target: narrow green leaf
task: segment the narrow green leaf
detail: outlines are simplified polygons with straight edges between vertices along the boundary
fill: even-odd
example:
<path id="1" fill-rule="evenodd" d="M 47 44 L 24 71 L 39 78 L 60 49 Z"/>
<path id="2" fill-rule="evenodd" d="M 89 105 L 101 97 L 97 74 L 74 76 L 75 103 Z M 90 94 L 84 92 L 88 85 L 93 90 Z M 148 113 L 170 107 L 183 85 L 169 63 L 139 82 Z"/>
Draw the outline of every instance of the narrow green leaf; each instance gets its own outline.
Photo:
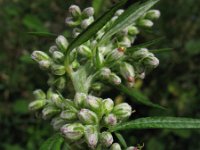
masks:
<path id="1" fill-rule="evenodd" d="M 131 129 L 162 129 L 160 128 L 169 129 L 200 129 L 200 119 L 185 118 L 177 117 L 148 117 L 146 118 L 142 118 L 138 119 L 128 122 L 120 124 L 117 125 L 110 128 L 111 131 L 115 131 Z"/>
<path id="2" fill-rule="evenodd" d="M 153 45 L 158 43 L 164 39 L 164 37 L 161 37 L 156 39 L 140 44 L 136 45 L 132 47 L 126 49 L 128 50 L 125 51 L 129 52 L 133 52 L 141 48 L 146 48 Z"/>
<path id="3" fill-rule="evenodd" d="M 127 148 L 127 145 L 125 140 L 121 134 L 119 133 L 115 133 L 115 134 L 121 145 L 125 148 Z"/>
<path id="4" fill-rule="evenodd" d="M 52 37 L 56 37 L 57 35 L 53 33 L 45 32 L 27 32 L 27 33 L 35 36 L 39 36 L 50 37 L 51 36 Z"/>
<path id="5" fill-rule="evenodd" d="M 111 37 L 111 36 L 125 28 L 131 25 L 138 19 L 146 13 L 152 6 L 156 4 L 159 0 L 150 0 L 142 4 L 138 5 L 138 3 L 135 4 L 130 6 L 114 23 L 102 38 L 101 42 L 105 41 Z"/>
<path id="6" fill-rule="evenodd" d="M 60 150 L 61 147 L 64 140 L 60 135 L 61 134 L 56 134 L 46 140 L 41 146 L 39 150 Z"/>
<path id="7" fill-rule="evenodd" d="M 131 97 L 132 98 L 131 100 L 138 102 L 145 105 L 150 106 L 155 108 L 164 109 L 166 110 L 167 109 L 157 104 L 152 103 L 146 96 L 142 94 L 139 90 L 131 88 L 127 88 L 127 87 L 123 85 L 119 85 L 118 88 L 120 90 Z"/>
<path id="8" fill-rule="evenodd" d="M 170 48 L 162 48 L 164 49 L 159 49 L 151 50 L 149 51 L 155 54 L 164 53 L 165 52 L 169 52 L 173 50 Z"/>
<path id="9" fill-rule="evenodd" d="M 83 43 L 87 41 L 92 37 L 107 23 L 113 16 L 116 11 L 124 5 L 127 1 L 128 0 L 122 0 L 109 10 L 106 12 L 94 22 L 86 29 L 80 34 L 79 35 L 79 36 L 72 41 L 68 48 L 68 51 L 71 51 L 72 50 Z"/>

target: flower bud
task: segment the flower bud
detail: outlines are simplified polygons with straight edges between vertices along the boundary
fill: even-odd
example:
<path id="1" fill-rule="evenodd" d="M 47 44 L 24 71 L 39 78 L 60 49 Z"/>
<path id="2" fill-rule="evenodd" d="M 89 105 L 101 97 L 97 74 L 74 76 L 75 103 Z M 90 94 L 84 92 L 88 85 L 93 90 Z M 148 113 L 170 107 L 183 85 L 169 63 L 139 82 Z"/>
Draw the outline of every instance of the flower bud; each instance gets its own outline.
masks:
<path id="1" fill-rule="evenodd" d="M 61 65 L 59 65 L 53 64 L 51 68 L 52 69 L 52 73 L 56 75 L 64 75 L 65 73 L 65 67 Z"/>
<path id="2" fill-rule="evenodd" d="M 133 66 L 128 63 L 124 62 L 123 61 L 120 65 L 120 72 L 123 77 L 129 82 L 134 82 L 135 73 L 134 70 Z"/>
<path id="3" fill-rule="evenodd" d="M 112 17 L 109 23 L 109 25 L 112 25 L 118 18 L 118 16 L 113 16 L 115 17 Z"/>
<path id="4" fill-rule="evenodd" d="M 102 89 L 103 85 L 104 84 L 100 83 L 96 82 L 98 83 L 93 83 L 91 86 L 92 90 L 96 91 L 100 91 Z"/>
<path id="5" fill-rule="evenodd" d="M 94 124 L 92 125 L 98 124 L 99 121 L 97 116 L 94 112 L 87 109 L 81 109 L 79 113 L 78 112 L 78 116 L 81 122 L 85 124 Z"/>
<path id="6" fill-rule="evenodd" d="M 75 123 L 71 124 L 67 124 L 61 127 L 61 132 L 65 137 L 66 138 L 73 141 L 77 141 L 77 140 L 81 139 L 84 133 L 84 126 L 82 124 L 78 123 Z"/>
<path id="7" fill-rule="evenodd" d="M 131 41 L 128 37 L 124 36 L 122 40 L 122 41 L 119 42 L 119 45 L 125 47 L 131 47 Z"/>
<path id="8" fill-rule="evenodd" d="M 126 149 L 127 150 L 138 150 L 138 148 L 133 146 L 131 146 Z"/>
<path id="9" fill-rule="evenodd" d="M 49 60 L 49 56 L 45 53 L 41 51 L 33 51 L 32 55 L 31 53 L 31 58 L 37 62 L 39 62 L 45 60 Z"/>
<path id="10" fill-rule="evenodd" d="M 56 45 L 54 45 L 50 47 L 49 50 L 49 51 L 52 55 L 54 51 L 58 51 L 58 49 Z"/>
<path id="11" fill-rule="evenodd" d="M 62 108 L 63 106 L 63 100 L 62 99 L 58 94 L 54 93 L 51 95 L 51 99 L 52 103 L 54 103 L 57 107 Z"/>
<path id="12" fill-rule="evenodd" d="M 98 114 L 98 116 L 102 116 L 103 110 L 102 100 L 99 98 L 89 95 L 87 98 L 86 103 L 86 107 L 91 110 Z"/>
<path id="13" fill-rule="evenodd" d="M 108 79 L 111 74 L 111 70 L 108 68 L 102 68 L 100 71 L 100 76 L 102 76 L 102 78 Z"/>
<path id="14" fill-rule="evenodd" d="M 104 57 L 102 53 L 98 52 L 96 55 L 96 60 L 95 58 L 96 63 L 96 67 L 99 68 L 101 68 L 103 66 L 104 62 Z"/>
<path id="15" fill-rule="evenodd" d="M 108 126 L 113 126 L 117 124 L 117 117 L 113 114 L 109 114 L 107 115 L 103 118 L 103 120 L 105 125 Z"/>
<path id="16" fill-rule="evenodd" d="M 109 98 L 105 99 L 103 101 L 103 107 L 106 115 L 107 114 L 108 114 L 113 110 L 114 104 L 113 100 Z"/>
<path id="17" fill-rule="evenodd" d="M 121 150 L 121 146 L 117 143 L 116 143 L 112 144 L 112 145 L 110 149 L 111 150 Z"/>
<path id="18" fill-rule="evenodd" d="M 53 60 L 57 62 L 62 62 L 64 59 L 64 54 L 58 51 L 54 51 L 53 54 Z"/>
<path id="19" fill-rule="evenodd" d="M 81 29 L 77 28 L 74 28 L 72 32 L 73 37 L 75 38 L 81 33 Z"/>
<path id="20" fill-rule="evenodd" d="M 87 95 L 84 93 L 76 93 L 74 99 L 75 106 L 79 108 L 83 108 L 84 107 L 86 103 Z"/>
<path id="21" fill-rule="evenodd" d="M 60 117 L 63 119 L 69 120 L 70 121 L 76 119 L 77 119 L 77 113 L 71 110 L 65 110 L 61 112 Z"/>
<path id="22" fill-rule="evenodd" d="M 98 134 L 97 127 L 93 125 L 88 125 L 84 127 L 86 128 L 85 129 L 84 133 L 85 137 L 87 143 L 90 148 L 95 149 L 96 146 L 98 142 Z"/>
<path id="23" fill-rule="evenodd" d="M 96 38 L 98 40 L 100 40 L 103 36 L 105 33 L 103 30 L 99 30 L 97 33 Z"/>
<path id="24" fill-rule="evenodd" d="M 127 87 L 131 88 L 134 87 L 135 83 L 136 82 L 126 82 Z"/>
<path id="25" fill-rule="evenodd" d="M 51 64 L 52 63 L 48 60 L 41 60 L 43 61 L 39 61 L 39 66 L 42 70 L 46 70 L 49 69 L 49 68 Z"/>
<path id="26" fill-rule="evenodd" d="M 113 142 L 113 137 L 111 133 L 109 132 L 102 132 L 100 136 L 100 138 L 101 144 L 105 147 L 109 147 Z"/>
<path id="27" fill-rule="evenodd" d="M 52 119 L 51 124 L 55 130 L 59 130 L 66 122 L 65 120 L 59 117 L 54 118 Z"/>
<path id="28" fill-rule="evenodd" d="M 156 68 L 159 64 L 159 59 L 154 56 L 152 57 L 148 57 L 143 60 L 144 65 L 151 68 Z"/>
<path id="29" fill-rule="evenodd" d="M 112 62 L 116 60 L 117 60 L 121 59 L 124 55 L 125 49 L 124 47 L 119 47 L 119 48 L 112 50 L 108 55 L 106 59 L 108 60 L 106 61 Z"/>
<path id="30" fill-rule="evenodd" d="M 70 52 L 69 57 L 70 62 L 76 61 L 77 59 L 77 49 L 74 49 Z"/>
<path id="31" fill-rule="evenodd" d="M 42 108 L 46 105 L 46 100 L 36 100 L 32 102 L 29 104 L 29 109 L 33 111 L 36 110 L 38 110 Z"/>
<path id="32" fill-rule="evenodd" d="M 33 92 L 33 96 L 34 94 L 35 99 L 46 99 L 46 94 L 40 89 L 35 90 Z"/>
<path id="33" fill-rule="evenodd" d="M 139 60 L 149 56 L 149 52 L 148 49 L 144 48 L 142 48 L 134 52 L 132 56 L 134 59 L 135 60 Z"/>
<path id="34" fill-rule="evenodd" d="M 94 20 L 94 19 L 95 18 L 91 17 L 87 19 L 84 19 L 81 23 L 81 27 L 82 29 L 86 29 Z"/>
<path id="35" fill-rule="evenodd" d="M 110 82 L 116 85 L 117 85 L 121 84 L 121 80 L 120 77 L 118 77 L 115 73 L 111 73 L 109 77 Z"/>
<path id="36" fill-rule="evenodd" d="M 56 43 L 58 47 L 61 51 L 66 51 L 68 47 L 69 44 L 67 40 L 64 36 L 60 35 L 56 38 Z"/>
<path id="37" fill-rule="evenodd" d="M 145 77 L 145 72 L 143 72 L 137 75 L 137 77 L 141 79 L 144 79 Z"/>
<path id="38" fill-rule="evenodd" d="M 116 105 L 113 110 L 113 112 L 117 117 L 119 119 L 125 119 L 131 116 L 132 112 L 132 110 L 131 106 L 127 103 L 123 103 Z"/>
<path id="39" fill-rule="evenodd" d="M 69 8 L 69 13 L 70 13 L 72 17 L 77 18 L 81 16 L 81 11 L 79 7 L 80 6 L 75 5 L 71 5 Z"/>
<path id="40" fill-rule="evenodd" d="M 89 8 L 85 8 L 83 11 L 82 15 L 85 17 L 90 17 L 94 15 L 94 8 L 92 7 L 87 7 Z"/>
<path id="41" fill-rule="evenodd" d="M 59 90 L 63 90 L 65 88 L 66 80 L 64 77 L 61 77 L 57 79 L 56 80 L 54 84 Z"/>
<path id="42" fill-rule="evenodd" d="M 160 11 L 158 10 L 150 10 L 146 13 L 145 18 L 147 19 L 154 20 L 159 18 L 160 16 Z"/>
<path id="43" fill-rule="evenodd" d="M 80 21 L 79 20 L 75 21 L 74 21 L 72 17 L 68 17 L 65 19 L 65 23 L 70 27 L 74 27 L 80 25 Z"/>
<path id="44" fill-rule="evenodd" d="M 84 45 L 82 45 L 77 48 L 77 49 L 80 54 L 87 57 L 91 57 L 92 53 L 92 52 L 90 48 Z"/>
<path id="45" fill-rule="evenodd" d="M 79 68 L 80 64 L 77 60 L 75 60 L 71 63 L 71 67 L 74 69 L 75 69 Z"/>
<path id="46" fill-rule="evenodd" d="M 45 118 L 45 120 L 50 118 L 59 113 L 60 111 L 57 107 L 50 105 L 46 106 L 42 111 L 42 116 L 44 120 Z"/>
<path id="47" fill-rule="evenodd" d="M 120 9 L 116 11 L 115 16 L 119 16 L 123 14 L 124 12 L 124 10 L 122 9 Z"/>
<path id="48" fill-rule="evenodd" d="M 47 96 L 46 94 L 47 99 L 51 99 L 53 92 L 52 88 L 49 88 L 47 92 Z"/>
<path id="49" fill-rule="evenodd" d="M 129 26 L 128 29 L 128 33 L 131 35 L 137 35 L 139 32 L 138 28 L 134 26 Z"/>
<path id="50" fill-rule="evenodd" d="M 143 27 L 149 28 L 153 26 L 154 24 L 151 20 L 145 19 L 140 19 L 139 21 L 138 19 L 137 25 Z"/>

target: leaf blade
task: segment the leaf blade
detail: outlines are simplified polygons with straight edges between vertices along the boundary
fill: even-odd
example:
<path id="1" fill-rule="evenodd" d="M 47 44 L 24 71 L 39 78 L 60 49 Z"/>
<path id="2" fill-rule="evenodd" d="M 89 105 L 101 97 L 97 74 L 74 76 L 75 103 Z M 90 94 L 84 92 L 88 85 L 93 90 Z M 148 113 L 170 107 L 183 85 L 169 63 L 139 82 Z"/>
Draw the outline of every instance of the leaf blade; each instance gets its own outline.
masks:
<path id="1" fill-rule="evenodd" d="M 119 141 L 124 148 L 127 148 L 127 145 L 125 140 L 121 134 L 119 133 L 115 133 L 116 136 Z"/>
<path id="2" fill-rule="evenodd" d="M 127 1 L 128 0 L 122 0 L 113 7 L 105 13 L 94 22 L 86 29 L 80 34 L 79 35 L 79 36 L 72 41 L 68 48 L 68 52 L 69 51 L 73 50 L 76 46 L 80 45 L 85 42 L 87 41 L 97 33 L 99 29 L 101 29 L 112 17 L 116 11 L 117 10 L 123 6 Z"/>
<path id="3" fill-rule="evenodd" d="M 51 37 L 50 36 L 56 37 L 57 35 L 53 33 L 45 32 L 27 32 L 28 34 L 36 36 L 42 36 L 49 37 L 47 36 Z"/>
<path id="4" fill-rule="evenodd" d="M 62 144 L 64 141 L 64 139 L 59 135 L 61 134 L 56 134 L 52 136 L 45 141 L 44 141 L 39 150 L 60 150 L 60 148 Z"/>
<path id="5" fill-rule="evenodd" d="M 161 37 L 156 39 L 140 44 L 136 45 L 132 47 L 126 49 L 128 50 L 125 51 L 129 52 L 133 52 L 141 48 L 146 48 L 153 45 L 158 43 L 164 39 L 164 37 Z"/>
<path id="6" fill-rule="evenodd" d="M 119 17 L 110 28 L 107 32 L 102 38 L 101 43 L 104 41 L 105 41 L 113 35 L 123 29 L 131 25 L 140 17 L 154 5 L 160 0 L 150 0 L 138 6 L 138 3 L 132 5 L 120 16 Z"/>
<path id="7" fill-rule="evenodd" d="M 200 129 L 200 119 L 185 118 L 177 117 L 145 117 L 147 118 L 142 118 L 138 119 L 128 122 L 120 124 L 110 128 L 110 131 L 117 131 L 121 130 L 136 129 L 164 129 L 162 128 L 169 129 Z"/>

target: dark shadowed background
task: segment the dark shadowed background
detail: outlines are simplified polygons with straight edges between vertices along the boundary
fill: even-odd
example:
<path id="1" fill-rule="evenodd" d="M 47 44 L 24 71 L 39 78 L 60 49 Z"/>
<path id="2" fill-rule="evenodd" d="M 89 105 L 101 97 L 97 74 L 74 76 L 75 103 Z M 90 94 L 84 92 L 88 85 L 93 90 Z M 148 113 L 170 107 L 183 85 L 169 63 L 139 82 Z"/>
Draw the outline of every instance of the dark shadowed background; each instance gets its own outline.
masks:
<path id="1" fill-rule="evenodd" d="M 85 0 L 36 0 L 32 1 L 12 0 L 0 0 L 0 150 L 37 150 L 41 143 L 54 132 L 49 123 L 37 118 L 28 111 L 28 103 L 33 100 L 32 95 L 32 91 L 37 88 L 45 90 L 48 88 L 46 81 L 47 77 L 30 58 L 31 52 L 36 49 L 47 51 L 49 46 L 54 42 L 54 38 L 32 36 L 26 32 L 48 32 L 67 35 L 67 28 L 64 22 L 67 12 L 67 8 L 74 3 L 80 5 L 81 8 L 91 5 L 91 1 Z M 142 117 L 151 116 L 183 116 L 187 117 L 200 118 L 200 22 L 200 1 L 196 0 L 161 0 L 156 7 L 161 11 L 162 15 L 154 27 L 151 32 L 143 32 L 137 39 L 136 44 L 164 36 L 164 40 L 155 46 L 155 48 L 172 48 L 171 52 L 159 54 L 160 66 L 148 75 L 144 81 L 138 81 L 135 87 L 142 91 L 142 93 L 149 97 L 152 101 L 168 108 L 168 111 L 159 110 L 134 103 L 130 98 L 123 96 L 125 100 L 132 104 L 136 112 L 131 119 Z M 200 130 L 137 130 L 135 131 L 123 132 L 129 145 L 145 144 L 145 150 L 196 150 L 200 149 Z M 110 90 L 103 95 L 109 97 L 117 97 L 118 100 L 120 96 L 119 91 L 112 91 L 112 96 Z M 109 6 L 108 0 L 103 1 L 107 2 L 102 5 L 102 10 Z M 134 0 L 129 0 L 129 3 L 134 3 Z"/>

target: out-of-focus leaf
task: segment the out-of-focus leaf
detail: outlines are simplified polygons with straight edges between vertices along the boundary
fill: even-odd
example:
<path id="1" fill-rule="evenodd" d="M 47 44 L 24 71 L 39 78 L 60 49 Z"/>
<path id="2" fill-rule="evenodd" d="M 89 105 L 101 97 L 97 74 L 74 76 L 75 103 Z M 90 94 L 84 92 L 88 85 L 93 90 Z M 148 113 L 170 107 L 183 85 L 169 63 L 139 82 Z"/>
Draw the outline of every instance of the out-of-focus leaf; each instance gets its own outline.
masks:
<path id="1" fill-rule="evenodd" d="M 28 113 L 28 101 L 24 100 L 19 100 L 15 101 L 15 103 L 13 104 L 13 108 L 14 112 L 18 113 L 19 114 L 24 114 Z"/>
<path id="2" fill-rule="evenodd" d="M 169 129 L 200 129 L 200 119 L 185 118 L 177 117 L 145 117 L 147 118 L 142 118 L 131 121 L 124 123 L 116 125 L 110 128 L 110 131 L 115 131 L 131 129 L 162 129 L 160 128 Z"/>
<path id="3" fill-rule="evenodd" d="M 111 36 L 127 27 L 131 25 L 138 19 L 146 13 L 152 6 L 156 4 L 159 0 L 150 0 L 146 2 L 139 5 L 138 3 L 132 5 L 121 15 L 119 17 L 113 24 L 114 25 L 111 25 L 109 29 L 102 38 L 101 42 L 105 41 L 111 37 Z"/>
<path id="4" fill-rule="evenodd" d="M 113 16 L 116 11 L 124 5 L 127 1 L 128 0 L 123 0 L 121 1 L 115 5 L 110 9 L 106 12 L 100 17 L 95 21 L 76 38 L 72 41 L 68 48 L 68 51 L 72 50 L 76 47 L 87 41 L 92 37 L 107 23 Z"/>
<path id="5" fill-rule="evenodd" d="M 45 141 L 42 145 L 39 150 L 60 150 L 62 145 L 64 141 L 64 140 L 61 136 L 60 134 L 56 134 L 54 135 Z"/>
<path id="6" fill-rule="evenodd" d="M 92 3 L 92 5 L 95 11 L 95 14 L 98 15 L 102 8 L 102 7 L 106 0 L 93 0 Z"/>
<path id="7" fill-rule="evenodd" d="M 33 63 L 35 62 L 31 59 L 30 55 L 23 55 L 19 58 L 21 62 L 26 63 Z"/>
<path id="8" fill-rule="evenodd" d="M 40 19 L 33 15 L 28 15 L 30 14 L 26 15 L 23 19 L 23 24 L 28 28 L 35 31 L 40 32 L 48 32 L 47 28 L 45 28 L 43 24 Z"/>
<path id="9" fill-rule="evenodd" d="M 164 49 L 159 49 L 151 50 L 149 51 L 155 54 L 163 53 L 172 51 L 172 49 L 170 48 L 162 48 Z"/>
<path id="10" fill-rule="evenodd" d="M 27 33 L 35 36 L 39 36 L 50 37 L 56 37 L 57 35 L 53 33 L 45 32 L 29 32 Z"/>
<path id="11" fill-rule="evenodd" d="M 127 88 L 127 87 L 123 85 L 119 85 L 121 86 L 118 86 L 119 91 L 120 90 L 132 98 L 131 100 L 138 102 L 145 105 L 161 109 L 167 109 L 157 104 L 152 103 L 146 96 L 142 94 L 139 90 L 131 88 Z"/>
<path id="12" fill-rule="evenodd" d="M 192 56 L 195 55 L 196 55 L 200 53 L 200 39 L 195 39 L 197 40 L 191 40 L 187 42 L 185 47 L 187 52 L 188 52 L 188 54 Z"/>
<path id="13" fill-rule="evenodd" d="M 164 39 L 164 37 L 160 37 L 162 38 L 158 38 L 144 43 L 133 46 L 129 48 L 128 47 L 126 51 L 129 52 L 133 52 L 141 48 L 146 48 L 153 45 L 158 43 Z"/>
<path id="14" fill-rule="evenodd" d="M 121 134 L 119 133 L 115 133 L 115 134 L 121 145 L 125 148 L 127 148 L 127 145 L 125 140 Z"/>

